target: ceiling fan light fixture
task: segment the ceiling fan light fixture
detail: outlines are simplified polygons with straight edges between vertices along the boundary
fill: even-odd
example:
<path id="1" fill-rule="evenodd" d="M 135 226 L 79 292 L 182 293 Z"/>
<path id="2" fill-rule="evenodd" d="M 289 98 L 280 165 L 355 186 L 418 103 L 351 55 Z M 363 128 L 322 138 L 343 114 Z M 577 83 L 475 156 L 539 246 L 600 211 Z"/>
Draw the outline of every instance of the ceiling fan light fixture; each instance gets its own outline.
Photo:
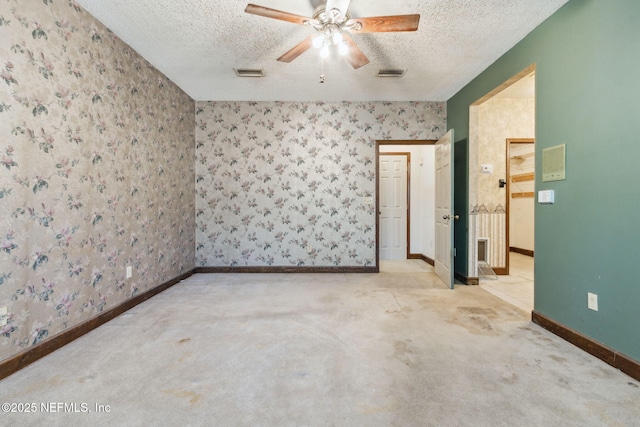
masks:
<path id="1" fill-rule="evenodd" d="M 234 67 L 234 71 L 238 77 L 250 77 L 254 78 L 259 77 L 265 77 L 266 75 L 263 69 L 235 69 Z"/>
<path id="2" fill-rule="evenodd" d="M 332 36 L 332 40 L 334 44 L 339 45 L 344 41 L 343 37 L 340 31 L 333 31 Z"/>
<path id="3" fill-rule="evenodd" d="M 339 9 L 335 8 L 332 8 L 330 11 L 330 20 L 333 22 L 337 22 L 341 20 L 342 18 L 342 13 Z"/>
<path id="4" fill-rule="evenodd" d="M 368 17 L 352 19 L 349 10 L 350 0 L 327 0 L 317 6 L 311 18 L 249 3 L 245 9 L 246 13 L 312 27 L 323 36 L 319 39 L 309 36 L 281 56 L 277 60 L 281 62 L 289 63 L 314 46 L 320 49 L 320 54 L 322 58 L 328 57 L 332 46 L 342 53 L 353 68 L 357 69 L 369 63 L 368 59 L 348 33 L 367 33 L 390 32 L 417 31 L 420 18 L 420 14 Z M 346 42 L 346 49 L 341 45 Z"/>
<path id="5" fill-rule="evenodd" d="M 378 72 L 377 77 L 397 77 L 395 78 L 403 77 L 407 70 L 405 69 L 380 69 Z"/>
<path id="6" fill-rule="evenodd" d="M 322 47 L 325 41 L 325 39 L 324 35 L 319 34 L 312 38 L 312 44 L 314 48 L 319 49 Z"/>

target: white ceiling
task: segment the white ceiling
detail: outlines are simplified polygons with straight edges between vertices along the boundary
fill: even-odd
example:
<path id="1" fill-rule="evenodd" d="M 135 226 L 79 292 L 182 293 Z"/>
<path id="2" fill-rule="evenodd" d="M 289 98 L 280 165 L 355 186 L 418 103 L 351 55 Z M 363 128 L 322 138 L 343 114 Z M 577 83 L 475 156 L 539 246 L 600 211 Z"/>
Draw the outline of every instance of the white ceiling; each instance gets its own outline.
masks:
<path id="1" fill-rule="evenodd" d="M 277 62 L 277 58 L 315 31 L 310 27 L 248 14 L 243 11 L 249 2 L 304 16 L 311 16 L 318 0 L 78 0 L 76 1 L 196 100 L 261 101 L 446 101 L 569 0 L 351 0 L 351 17 L 361 17 L 419 13 L 421 17 L 418 32 L 355 34 L 353 38 L 371 63 L 355 71 L 342 57 L 324 61 L 325 84 L 318 83 L 323 69 L 318 53 L 311 49 L 289 64 Z M 233 68 L 262 68 L 267 75 L 263 78 L 238 78 Z M 376 78 L 378 69 L 408 69 L 403 78 Z"/>

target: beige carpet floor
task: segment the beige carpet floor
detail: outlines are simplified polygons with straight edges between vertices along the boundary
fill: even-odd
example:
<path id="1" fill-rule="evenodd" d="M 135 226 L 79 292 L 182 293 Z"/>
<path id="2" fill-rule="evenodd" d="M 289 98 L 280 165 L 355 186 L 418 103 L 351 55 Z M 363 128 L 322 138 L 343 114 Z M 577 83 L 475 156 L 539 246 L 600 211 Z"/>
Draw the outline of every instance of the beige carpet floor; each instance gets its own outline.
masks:
<path id="1" fill-rule="evenodd" d="M 640 424 L 640 383 L 531 323 L 528 314 L 478 287 L 459 286 L 448 290 L 422 261 L 382 262 L 382 274 L 214 274 L 193 276 L 19 372 L 0 382 L 0 402 L 35 405 L 31 413 L 0 413 L 0 425 L 23 426 L 183 426 L 632 426 Z"/>

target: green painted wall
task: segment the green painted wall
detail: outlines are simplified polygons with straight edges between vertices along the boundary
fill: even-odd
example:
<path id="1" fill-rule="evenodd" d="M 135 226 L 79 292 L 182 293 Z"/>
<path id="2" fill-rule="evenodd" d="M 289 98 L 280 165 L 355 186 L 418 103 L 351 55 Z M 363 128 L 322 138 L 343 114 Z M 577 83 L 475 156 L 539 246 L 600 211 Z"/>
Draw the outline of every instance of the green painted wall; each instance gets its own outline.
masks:
<path id="1" fill-rule="evenodd" d="M 468 166 L 469 162 L 468 149 L 468 139 L 459 140 L 454 143 L 454 179 L 453 183 L 454 191 L 454 214 L 459 215 L 459 220 L 453 221 L 454 229 L 454 247 L 456 250 L 454 261 L 454 272 L 459 280 L 468 278 L 468 249 L 467 244 L 469 239 L 468 232 L 468 216 L 463 213 L 469 212 L 469 179 Z"/>
<path id="2" fill-rule="evenodd" d="M 532 64 L 536 63 L 536 189 L 555 189 L 555 205 L 536 205 L 535 238 L 535 310 L 636 360 L 640 359 L 640 272 L 640 150 L 640 2 L 636 0 L 572 0 L 448 101 L 448 127 L 455 129 L 457 138 L 467 138 L 469 130 L 469 105 L 506 80 Z M 566 143 L 567 157 L 567 180 L 543 184 L 540 173 L 543 148 Z M 599 312 L 587 310 L 587 291 L 599 294 Z"/>

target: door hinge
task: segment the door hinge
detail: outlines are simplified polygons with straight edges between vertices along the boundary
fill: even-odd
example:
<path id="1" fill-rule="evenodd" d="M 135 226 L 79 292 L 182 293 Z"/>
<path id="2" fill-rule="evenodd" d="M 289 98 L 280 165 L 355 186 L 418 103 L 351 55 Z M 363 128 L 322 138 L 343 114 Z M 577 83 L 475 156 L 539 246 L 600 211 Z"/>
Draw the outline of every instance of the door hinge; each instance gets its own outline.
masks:
<path id="1" fill-rule="evenodd" d="M 453 256 L 454 257 L 456 257 L 457 253 L 457 252 L 456 248 L 452 248 Z"/>

